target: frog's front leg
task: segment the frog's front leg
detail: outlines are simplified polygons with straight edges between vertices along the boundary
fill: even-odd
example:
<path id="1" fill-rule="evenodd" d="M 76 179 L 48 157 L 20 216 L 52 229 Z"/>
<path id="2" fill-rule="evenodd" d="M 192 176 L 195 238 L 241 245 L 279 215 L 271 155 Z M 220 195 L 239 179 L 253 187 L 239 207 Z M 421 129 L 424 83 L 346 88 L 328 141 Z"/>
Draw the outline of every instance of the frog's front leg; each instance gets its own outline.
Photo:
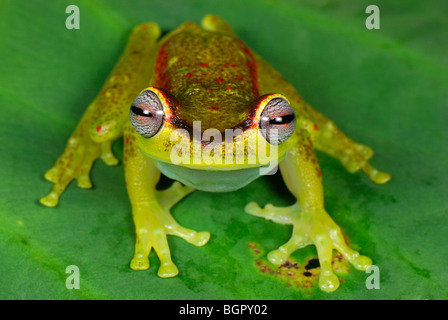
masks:
<path id="1" fill-rule="evenodd" d="M 373 263 L 369 258 L 361 255 L 347 246 L 345 242 L 340 229 L 326 212 L 324 206 L 322 182 L 318 163 L 306 132 L 302 130 L 297 133 L 301 135 L 299 144 L 288 152 L 285 158 L 280 164 L 280 170 L 288 188 L 297 199 L 297 203 L 289 207 L 283 208 L 277 208 L 271 205 L 266 205 L 264 209 L 253 203 L 249 203 L 244 210 L 250 214 L 272 220 L 279 223 L 293 225 L 293 232 L 289 241 L 275 250 L 269 253 L 268 258 L 272 263 L 279 265 L 285 263 L 287 258 L 296 250 L 312 243 L 316 246 L 321 267 L 319 285 L 322 290 L 329 292 L 336 290 L 339 285 L 339 281 L 332 269 L 332 250 L 336 249 L 359 270 L 364 270 Z"/>
<path id="2" fill-rule="evenodd" d="M 160 177 L 160 172 L 151 159 L 143 155 L 137 147 L 132 126 L 125 126 L 124 141 L 125 139 L 124 156 L 125 178 L 132 209 L 136 233 L 135 253 L 130 265 L 133 270 L 145 270 L 149 268 L 148 256 L 152 248 L 156 251 L 161 263 L 158 273 L 159 277 L 172 277 L 178 275 L 178 269 L 172 261 L 166 235 L 176 235 L 196 246 L 201 246 L 207 243 L 211 234 L 207 232 L 197 232 L 180 226 L 171 215 L 169 210 L 175 203 L 194 190 L 190 187 L 182 186 L 176 181 L 169 189 L 161 191 L 156 190 L 156 185 Z"/>

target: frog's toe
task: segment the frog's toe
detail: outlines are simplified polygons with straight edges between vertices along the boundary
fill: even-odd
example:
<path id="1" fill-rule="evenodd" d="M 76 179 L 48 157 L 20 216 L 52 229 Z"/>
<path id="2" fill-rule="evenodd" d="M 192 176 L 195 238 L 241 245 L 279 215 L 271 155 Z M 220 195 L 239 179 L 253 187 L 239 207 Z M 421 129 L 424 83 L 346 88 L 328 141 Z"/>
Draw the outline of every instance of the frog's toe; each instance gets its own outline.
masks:
<path id="1" fill-rule="evenodd" d="M 282 251 L 279 249 L 269 252 L 267 256 L 268 260 L 273 264 L 278 266 L 284 264 L 288 258 L 289 257 L 289 253 Z"/>
<path id="2" fill-rule="evenodd" d="M 59 199 L 59 197 L 53 193 L 51 193 L 46 196 L 41 198 L 39 201 L 42 204 L 48 207 L 53 207 L 57 206 Z"/>
<path id="3" fill-rule="evenodd" d="M 369 266 L 370 267 L 373 264 L 371 259 L 369 257 L 361 255 L 360 255 L 349 262 L 357 269 L 363 271 L 367 270 Z"/>
<path id="4" fill-rule="evenodd" d="M 388 182 L 391 178 L 390 174 L 383 172 L 379 172 L 379 171 L 376 173 L 371 177 L 370 177 L 372 181 L 378 184 L 383 184 Z"/>
<path id="5" fill-rule="evenodd" d="M 328 270 L 329 271 L 323 272 L 322 271 L 319 277 L 319 285 L 320 289 L 326 292 L 332 292 L 339 288 L 340 282 L 338 278 L 333 272 Z"/>
<path id="6" fill-rule="evenodd" d="M 374 150 L 369 147 L 365 145 L 358 143 L 355 142 L 354 145 L 355 149 L 360 152 L 364 159 L 368 160 L 369 159 L 374 155 Z"/>
<path id="7" fill-rule="evenodd" d="M 40 199 L 40 203 L 48 207 L 55 207 L 58 205 L 59 199 L 61 195 L 67 186 L 71 179 L 70 177 L 65 177 L 60 181 L 55 183 L 52 188 L 49 194 L 46 196 Z"/>
<path id="8" fill-rule="evenodd" d="M 209 241 L 210 237 L 210 233 L 205 231 L 201 232 L 197 232 L 194 236 L 190 238 L 188 242 L 196 246 L 202 246 L 206 244 Z"/>
<path id="9" fill-rule="evenodd" d="M 205 245 L 209 241 L 210 237 L 210 233 L 205 231 L 199 232 L 183 227 L 176 222 L 172 220 L 168 226 L 167 224 L 167 234 L 177 236 L 183 239 L 189 243 L 199 247 Z"/>
<path id="10" fill-rule="evenodd" d="M 246 213 L 256 216 L 261 217 L 265 217 L 264 211 L 263 210 L 258 204 L 254 202 L 251 202 L 247 204 L 244 209 Z"/>
<path id="11" fill-rule="evenodd" d="M 164 262 L 166 263 L 162 263 L 158 271 L 158 276 L 162 278 L 166 278 L 173 277 L 177 276 L 179 272 L 178 269 L 174 263 L 170 262 Z"/>
<path id="12" fill-rule="evenodd" d="M 147 270 L 150 266 L 149 260 L 148 257 L 142 254 L 136 254 L 131 261 L 130 265 L 131 269 L 136 270 Z"/>
<path id="13" fill-rule="evenodd" d="M 56 183 L 59 175 L 59 169 L 56 167 L 52 167 L 52 168 L 45 172 L 44 177 L 47 181 L 54 183 Z"/>
<path id="14" fill-rule="evenodd" d="M 287 207 L 276 207 L 271 204 L 267 204 L 263 209 L 255 202 L 251 202 L 246 205 L 244 209 L 246 213 L 259 217 L 261 217 L 282 224 L 293 224 L 294 217 L 298 215 L 296 214 L 301 212 L 297 204 Z"/>
<path id="15" fill-rule="evenodd" d="M 101 154 L 100 156 L 105 163 L 106 165 L 113 166 L 118 164 L 120 162 L 119 161 L 113 153 L 112 150 L 112 141 L 107 141 L 102 143 L 101 144 Z"/>
<path id="16" fill-rule="evenodd" d="M 88 189 L 92 188 L 92 186 L 93 186 L 90 178 L 88 174 L 84 175 L 78 176 L 77 181 L 77 185 L 79 188 Z"/>
<path id="17" fill-rule="evenodd" d="M 246 205 L 244 209 L 246 213 L 259 217 L 271 220 L 275 220 L 275 212 L 271 209 L 273 209 L 273 206 L 269 204 L 262 208 L 256 203 L 255 202 L 251 202 Z"/>
<path id="18" fill-rule="evenodd" d="M 373 167 L 369 162 L 366 162 L 361 169 L 365 172 L 370 179 L 372 181 L 378 184 L 383 184 L 387 182 L 391 179 L 391 177 L 388 173 L 382 172 Z"/>
<path id="19" fill-rule="evenodd" d="M 201 23 L 203 28 L 210 31 L 215 31 L 220 32 L 234 36 L 235 36 L 235 34 L 233 30 L 229 24 L 221 18 L 215 15 L 209 14 L 207 14 L 203 19 Z"/>

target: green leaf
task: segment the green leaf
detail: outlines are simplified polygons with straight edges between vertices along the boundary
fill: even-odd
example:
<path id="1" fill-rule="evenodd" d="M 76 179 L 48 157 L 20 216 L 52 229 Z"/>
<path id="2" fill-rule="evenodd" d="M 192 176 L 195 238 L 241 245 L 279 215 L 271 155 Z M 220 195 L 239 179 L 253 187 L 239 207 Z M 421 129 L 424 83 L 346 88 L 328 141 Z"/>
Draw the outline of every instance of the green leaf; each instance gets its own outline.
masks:
<path id="1" fill-rule="evenodd" d="M 65 8 L 75 1 L 7 1 L 0 2 L 0 182 L 0 298 L 7 299 L 448 299 L 447 249 L 448 133 L 446 129 L 447 113 L 448 64 L 446 40 L 448 3 L 440 1 L 365 1 L 308 0 L 144 1 L 76 1 L 80 11 L 80 30 L 67 30 Z M 181 271 L 177 278 L 163 279 L 156 276 L 159 260 L 153 252 L 150 256 L 151 269 L 138 272 L 128 268 L 133 252 L 135 234 L 121 166 L 107 167 L 99 161 L 93 167 L 94 190 L 82 190 L 71 184 L 62 196 L 59 207 L 52 209 L 41 206 L 37 201 L 52 187 L 42 177 L 62 152 L 66 142 L 88 104 L 96 95 L 121 52 L 132 27 L 145 21 L 156 21 L 166 33 L 187 20 L 199 21 L 207 13 L 214 13 L 226 19 L 246 43 L 275 67 L 295 86 L 307 101 L 334 121 L 351 137 L 375 149 L 374 165 L 393 176 L 387 185 L 375 185 L 360 173 L 348 174 L 336 160 L 318 152 L 324 180 L 326 208 L 341 227 L 351 245 L 372 258 L 380 271 L 380 289 L 367 289 L 365 284 L 368 274 L 355 270 L 345 262 L 335 262 L 342 284 L 336 292 L 328 294 L 317 289 L 314 246 L 299 250 L 292 255 L 298 266 L 279 270 L 266 262 L 266 253 L 285 242 L 292 229 L 244 214 L 243 207 L 250 201 L 281 206 L 291 204 L 293 199 L 278 176 L 261 178 L 240 191 L 229 193 L 194 192 L 173 209 L 173 216 L 186 227 L 211 232 L 212 238 L 206 246 L 197 248 L 175 237 L 169 238 L 173 259 Z M 381 10 L 381 30 L 367 30 L 365 7 L 375 3 Z M 67 290 L 65 269 L 71 265 L 79 266 L 80 289 Z M 123 145 L 121 141 L 114 143 L 114 152 L 121 157 Z"/>

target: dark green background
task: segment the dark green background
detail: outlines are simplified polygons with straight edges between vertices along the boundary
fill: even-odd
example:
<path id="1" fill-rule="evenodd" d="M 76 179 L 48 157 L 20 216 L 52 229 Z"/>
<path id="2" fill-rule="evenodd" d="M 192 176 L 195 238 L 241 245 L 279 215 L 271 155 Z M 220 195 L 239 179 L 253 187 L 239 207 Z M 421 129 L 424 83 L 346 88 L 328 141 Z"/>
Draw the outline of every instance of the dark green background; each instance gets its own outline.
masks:
<path id="1" fill-rule="evenodd" d="M 0 1 L 0 299 L 358 299 L 444 299 L 448 298 L 447 249 L 447 110 L 448 71 L 446 1 L 333 1 L 329 0 L 277 1 L 270 0 L 177 1 Z M 148 271 L 134 272 L 129 267 L 134 245 L 134 228 L 121 167 L 107 167 L 101 161 L 95 164 L 92 175 L 95 189 L 86 191 L 70 185 L 57 208 L 51 209 L 38 204 L 38 199 L 49 192 L 51 185 L 42 178 L 63 150 L 66 142 L 88 104 L 96 95 L 121 52 L 132 26 L 145 21 L 157 21 L 166 33 L 186 20 L 198 21 L 207 13 L 218 14 L 227 20 L 246 43 L 267 60 L 295 85 L 306 100 L 336 122 L 350 136 L 377 151 L 372 163 L 393 176 L 387 185 L 375 185 L 362 174 L 348 174 L 337 161 L 319 153 L 324 180 L 326 208 L 341 227 L 354 248 L 371 257 L 380 270 L 380 290 L 369 290 L 365 288 L 366 273 L 354 270 L 340 276 L 343 281 L 339 290 L 331 294 L 324 293 L 314 287 L 306 289 L 286 285 L 280 280 L 259 272 L 247 243 L 254 242 L 267 252 L 289 239 L 290 228 L 244 214 L 243 207 L 250 200 L 261 204 L 288 205 L 293 201 L 278 176 L 261 178 L 238 192 L 218 194 L 195 192 L 172 210 L 179 223 L 194 229 L 211 231 L 212 236 L 208 245 L 199 249 L 175 237 L 169 238 L 173 259 L 180 269 L 179 277 L 163 280 L 156 276 L 159 261 L 153 252 L 150 256 L 152 266 Z M 365 7 L 377 4 L 381 11 L 381 30 L 367 30 Z M 74 264 L 81 270 L 81 290 L 67 290 L 65 267 Z M 65 7 L 77 3 L 81 13 L 80 30 L 67 30 Z M 317 254 L 313 246 L 292 255 L 302 266 Z M 122 144 L 119 140 L 113 148 L 121 160 Z"/>

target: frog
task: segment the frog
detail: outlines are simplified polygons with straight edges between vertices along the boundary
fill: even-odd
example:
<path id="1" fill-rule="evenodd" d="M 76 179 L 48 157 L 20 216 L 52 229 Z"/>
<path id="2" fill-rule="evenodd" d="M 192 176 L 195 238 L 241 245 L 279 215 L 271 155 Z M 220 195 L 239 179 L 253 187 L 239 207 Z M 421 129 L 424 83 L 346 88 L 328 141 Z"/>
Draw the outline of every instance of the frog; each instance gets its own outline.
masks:
<path id="1" fill-rule="evenodd" d="M 225 20 L 215 15 L 207 14 L 199 24 L 192 21 L 184 22 L 176 29 L 162 36 L 160 27 L 154 22 L 141 23 L 132 29 L 123 52 L 98 94 L 90 104 L 70 137 L 62 154 L 43 176 L 53 184 L 50 193 L 40 199 L 40 203 L 48 207 L 55 207 L 69 184 L 76 179 L 78 187 L 88 189 L 93 187 L 90 175 L 94 162 L 100 158 L 108 165 L 116 165 L 120 162 L 112 150 L 112 143 L 123 138 L 123 164 L 126 187 L 132 210 L 136 241 L 130 268 L 134 270 L 146 270 L 150 267 L 149 254 L 153 248 L 160 262 L 157 273 L 158 277 L 167 278 L 177 276 L 180 270 L 172 260 L 167 236 L 177 236 L 197 247 L 205 245 L 210 239 L 209 231 L 196 231 L 180 225 L 171 214 L 171 208 L 195 190 L 211 192 L 237 192 L 256 179 L 279 170 L 287 189 L 295 199 L 294 204 L 282 208 L 269 204 L 262 207 L 255 202 L 249 202 L 244 209 L 246 213 L 292 227 L 292 233 L 288 241 L 267 254 L 267 259 L 276 266 L 284 264 L 296 250 L 309 245 L 315 245 L 320 265 L 318 287 L 325 292 L 335 291 L 341 284 L 332 267 L 333 251 L 338 251 L 355 269 L 365 270 L 372 265 L 372 259 L 351 248 L 347 243 L 341 230 L 325 209 L 322 175 L 315 149 L 337 159 L 351 174 L 362 170 L 373 183 L 382 184 L 390 180 L 390 175 L 373 167 L 369 161 L 373 154 L 373 149 L 351 139 L 338 128 L 335 123 L 308 104 L 286 79 L 257 53 L 246 45 Z M 157 185 L 163 175 L 175 181 L 168 188 L 159 190 Z M 262 143 L 273 157 L 260 157 Z"/>

